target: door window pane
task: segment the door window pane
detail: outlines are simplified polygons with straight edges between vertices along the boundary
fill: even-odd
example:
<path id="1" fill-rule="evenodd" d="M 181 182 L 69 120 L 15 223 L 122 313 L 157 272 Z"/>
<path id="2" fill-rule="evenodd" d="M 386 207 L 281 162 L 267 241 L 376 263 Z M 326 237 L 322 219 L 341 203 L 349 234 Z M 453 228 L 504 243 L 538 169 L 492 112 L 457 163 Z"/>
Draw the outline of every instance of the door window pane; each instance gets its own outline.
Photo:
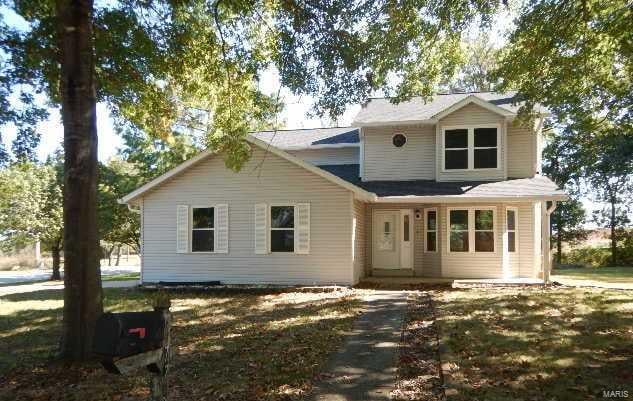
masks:
<path id="1" fill-rule="evenodd" d="M 517 223 L 516 220 L 517 219 L 516 214 L 516 210 L 512 209 L 507 209 L 506 214 L 506 227 L 508 242 L 507 248 L 508 252 L 516 252 L 516 246 L 517 248 L 516 241 L 517 241 L 516 228 Z"/>
<path id="2" fill-rule="evenodd" d="M 508 232 L 508 251 L 511 252 L 516 252 L 516 233 L 514 232 Z"/>
<path id="3" fill-rule="evenodd" d="M 409 240 L 410 232 L 409 234 L 410 229 L 409 224 L 410 226 L 409 218 L 411 217 L 407 214 L 403 216 L 403 239 L 405 242 L 409 242 L 410 238 Z"/>

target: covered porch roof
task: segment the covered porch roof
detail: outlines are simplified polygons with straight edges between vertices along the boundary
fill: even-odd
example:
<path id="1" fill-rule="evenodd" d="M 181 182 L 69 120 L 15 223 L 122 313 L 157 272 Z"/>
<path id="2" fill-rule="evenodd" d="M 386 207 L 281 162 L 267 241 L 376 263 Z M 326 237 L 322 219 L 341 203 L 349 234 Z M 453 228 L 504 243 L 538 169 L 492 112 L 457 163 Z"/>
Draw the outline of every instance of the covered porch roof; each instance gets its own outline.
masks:
<path id="1" fill-rule="evenodd" d="M 569 197 L 553 182 L 549 178 L 540 175 L 530 178 L 509 179 L 504 181 L 469 181 L 439 182 L 432 180 L 371 181 L 361 181 L 359 177 L 359 164 L 349 164 L 347 165 L 324 165 L 318 167 L 366 191 L 376 195 L 375 202 L 394 202 L 417 203 L 421 202 L 438 203 L 485 201 L 565 200 Z"/>

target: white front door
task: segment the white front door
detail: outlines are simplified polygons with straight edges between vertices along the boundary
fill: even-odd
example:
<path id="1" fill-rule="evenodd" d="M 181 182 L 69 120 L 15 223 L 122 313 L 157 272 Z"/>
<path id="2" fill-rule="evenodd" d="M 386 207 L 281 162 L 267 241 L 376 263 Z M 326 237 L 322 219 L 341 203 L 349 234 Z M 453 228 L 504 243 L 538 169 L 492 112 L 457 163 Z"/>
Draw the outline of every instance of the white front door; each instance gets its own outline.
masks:
<path id="1" fill-rule="evenodd" d="M 378 269 L 411 269 L 413 265 L 413 222 L 411 210 L 406 209 L 402 210 L 375 210 L 373 213 L 373 226 L 372 267 Z"/>

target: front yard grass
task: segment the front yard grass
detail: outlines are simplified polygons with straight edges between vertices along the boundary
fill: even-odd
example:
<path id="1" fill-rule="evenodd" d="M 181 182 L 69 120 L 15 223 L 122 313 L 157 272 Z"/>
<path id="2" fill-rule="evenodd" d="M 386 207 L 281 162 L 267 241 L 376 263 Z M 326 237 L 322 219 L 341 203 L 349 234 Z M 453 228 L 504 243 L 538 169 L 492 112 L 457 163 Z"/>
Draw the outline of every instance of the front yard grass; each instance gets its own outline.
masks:
<path id="1" fill-rule="evenodd" d="M 340 345 L 345 331 L 349 330 L 361 304 L 349 290 L 330 293 L 308 293 L 275 291 L 267 294 L 241 293 L 177 293 L 172 300 L 174 319 L 172 334 L 175 358 L 169 378 L 169 400 L 290 400 L 299 398 L 311 388 L 312 382 L 330 353 Z M 63 297 L 60 290 L 0 296 L 0 400 L 143 400 L 148 398 L 147 374 L 141 371 L 135 376 L 122 377 L 108 374 L 95 362 L 78 368 L 65 366 L 52 360 L 59 340 Z M 104 304 L 107 311 L 149 310 L 149 294 L 129 289 L 104 289 Z"/>
<path id="2" fill-rule="evenodd" d="M 451 400 L 562 400 L 599 399 L 603 397 L 603 390 L 626 390 L 633 395 L 633 293 L 629 291 L 555 287 L 551 288 L 499 288 L 438 291 L 434 293 L 441 336 L 446 348 L 442 354 L 442 361 L 450 371 L 448 388 L 457 389 L 457 395 L 447 390 Z"/>
<path id="3" fill-rule="evenodd" d="M 574 268 L 554 269 L 552 273 L 552 280 L 564 283 L 567 281 L 582 281 L 593 282 L 616 283 L 633 284 L 633 267 L 598 267 L 596 268 L 591 267 L 587 268 Z"/>

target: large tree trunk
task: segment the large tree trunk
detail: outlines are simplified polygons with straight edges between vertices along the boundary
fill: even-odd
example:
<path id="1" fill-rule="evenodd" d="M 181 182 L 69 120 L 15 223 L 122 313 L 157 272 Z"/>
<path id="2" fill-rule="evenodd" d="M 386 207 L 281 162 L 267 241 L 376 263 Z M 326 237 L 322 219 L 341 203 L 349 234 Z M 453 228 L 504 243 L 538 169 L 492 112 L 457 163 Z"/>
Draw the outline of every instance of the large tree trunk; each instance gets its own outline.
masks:
<path id="1" fill-rule="evenodd" d="M 611 245 L 611 265 L 616 267 L 617 263 L 617 249 L 616 226 L 616 200 L 612 198 L 610 201 L 611 207 L 610 225 Z"/>
<path id="2" fill-rule="evenodd" d="M 60 280 L 61 278 L 60 272 L 61 252 L 61 238 L 55 240 L 51 247 L 52 259 L 52 269 L 53 269 L 52 273 L 51 280 Z"/>
<path id="3" fill-rule="evenodd" d="M 102 294 L 99 261 L 99 247 L 97 227 L 97 155 L 96 100 L 94 73 L 94 48 L 92 26 L 93 0 L 56 0 L 61 56 L 61 80 L 62 116 L 64 128 L 64 254 L 65 258 L 63 328 L 62 326 L 61 356 L 67 360 L 82 361 L 90 358 L 95 321 L 102 313 Z"/>

